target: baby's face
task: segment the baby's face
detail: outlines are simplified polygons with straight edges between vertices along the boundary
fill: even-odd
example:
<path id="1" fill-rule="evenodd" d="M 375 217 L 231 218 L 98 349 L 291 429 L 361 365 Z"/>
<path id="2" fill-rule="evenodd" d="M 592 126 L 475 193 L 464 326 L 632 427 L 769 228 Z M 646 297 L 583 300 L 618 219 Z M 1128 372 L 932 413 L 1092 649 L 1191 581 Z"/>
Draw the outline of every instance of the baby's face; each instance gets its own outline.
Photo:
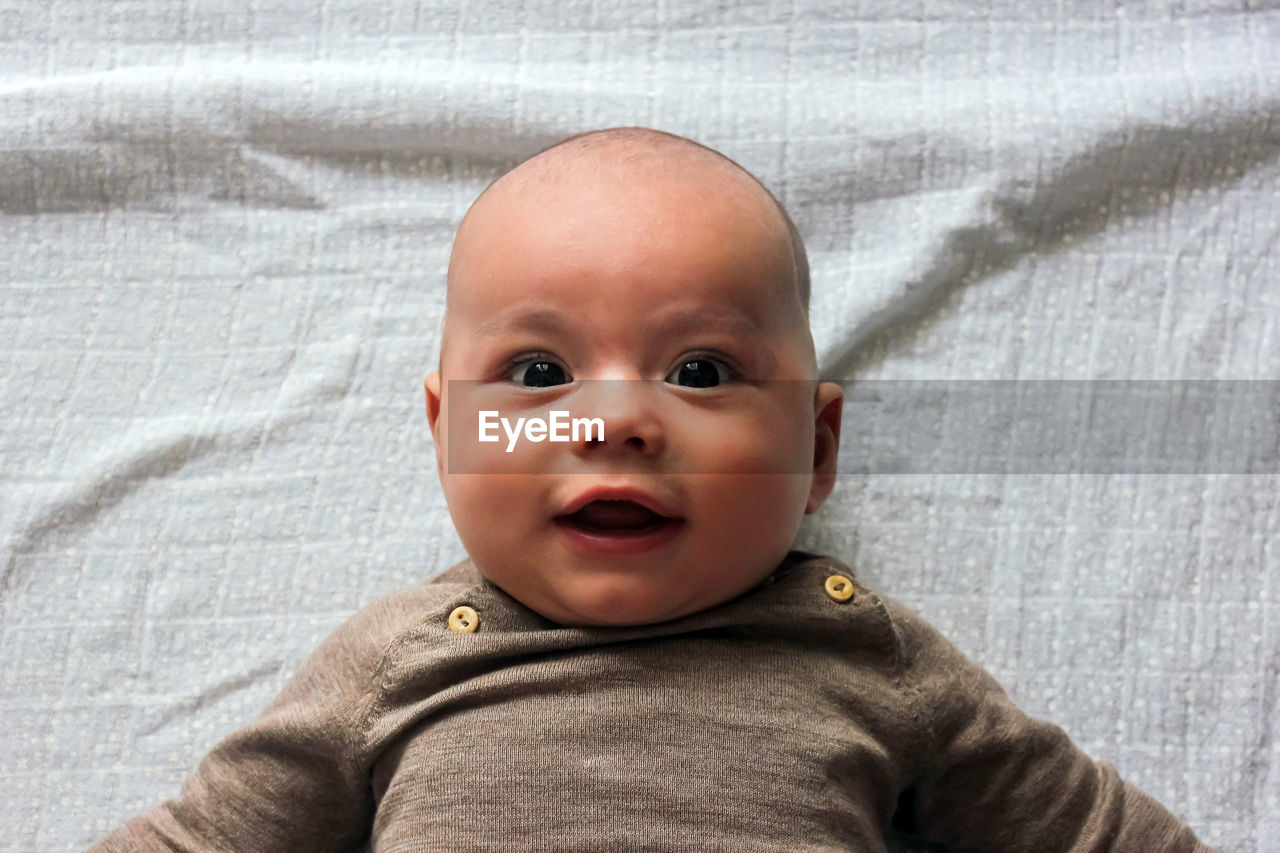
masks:
<path id="1" fill-rule="evenodd" d="M 788 552 L 804 512 L 816 510 L 832 487 L 841 402 L 838 385 L 816 382 L 812 343 L 794 285 L 794 271 L 781 217 L 749 178 L 720 168 L 681 170 L 664 167 L 635 175 L 614 170 L 570 172 L 522 187 L 495 186 L 470 212 L 454 246 L 441 370 L 427 379 L 427 404 L 444 492 L 459 535 L 479 571 L 523 604 L 564 625 L 626 625 L 664 621 L 717 605 L 759 584 Z M 480 411 L 497 412 L 488 420 L 549 417 L 552 410 L 600 420 L 604 440 L 534 441 L 492 428 L 500 440 L 480 443 Z"/>

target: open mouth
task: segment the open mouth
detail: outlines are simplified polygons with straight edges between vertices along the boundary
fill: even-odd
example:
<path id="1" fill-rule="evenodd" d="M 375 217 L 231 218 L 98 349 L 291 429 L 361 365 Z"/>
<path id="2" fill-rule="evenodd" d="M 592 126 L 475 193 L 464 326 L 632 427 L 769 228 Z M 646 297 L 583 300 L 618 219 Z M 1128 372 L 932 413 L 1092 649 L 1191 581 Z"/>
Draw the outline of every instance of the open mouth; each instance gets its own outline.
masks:
<path id="1" fill-rule="evenodd" d="M 662 515 L 632 500 L 593 500 L 572 513 L 556 517 L 555 522 L 560 526 L 569 528 L 591 536 L 616 537 L 645 537 L 680 523 L 680 519 Z"/>

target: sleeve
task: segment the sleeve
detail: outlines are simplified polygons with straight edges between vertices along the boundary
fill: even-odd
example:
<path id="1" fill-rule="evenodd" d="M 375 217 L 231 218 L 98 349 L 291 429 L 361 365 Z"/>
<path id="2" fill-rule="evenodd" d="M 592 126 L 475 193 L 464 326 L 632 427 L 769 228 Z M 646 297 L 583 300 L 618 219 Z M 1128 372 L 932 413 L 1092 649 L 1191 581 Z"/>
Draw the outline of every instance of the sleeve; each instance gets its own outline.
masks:
<path id="1" fill-rule="evenodd" d="M 360 612 L 331 635 L 307 660 L 255 723 L 225 738 L 202 761 L 175 798 L 127 822 L 91 848 L 91 853 L 150 853 L 154 851 L 233 851 L 239 853 L 295 851 L 346 851 L 360 849 L 369 834 L 373 811 L 368 759 L 360 743 L 381 652 L 385 610 L 382 601 Z"/>
<path id="2" fill-rule="evenodd" d="M 918 616 L 897 605 L 917 714 L 925 729 L 924 749 L 917 758 L 914 776 L 901 799 L 895 826 L 956 851 L 1114 851 L 1118 853 L 1213 853 L 1192 831 L 1153 799 L 1120 778 L 1114 766 L 1089 759 L 1058 726 L 1027 716 L 1011 702 L 997 682 Z"/>

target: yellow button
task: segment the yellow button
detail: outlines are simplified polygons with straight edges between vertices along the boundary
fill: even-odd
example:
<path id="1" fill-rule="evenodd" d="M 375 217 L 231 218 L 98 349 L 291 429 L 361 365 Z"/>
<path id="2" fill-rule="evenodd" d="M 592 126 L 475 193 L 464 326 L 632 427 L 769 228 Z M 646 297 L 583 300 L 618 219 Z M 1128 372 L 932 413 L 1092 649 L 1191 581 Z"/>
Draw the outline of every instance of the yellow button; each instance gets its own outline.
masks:
<path id="1" fill-rule="evenodd" d="M 852 598 L 854 594 L 854 588 L 852 582 L 846 577 L 839 575 L 832 575 L 827 578 L 825 582 L 825 589 L 830 598 L 836 601 L 846 601 Z"/>
<path id="2" fill-rule="evenodd" d="M 473 608 L 466 606 L 459 606 L 453 610 L 449 616 L 448 622 L 450 630 L 460 633 L 470 633 L 475 631 L 478 625 L 478 614 Z"/>

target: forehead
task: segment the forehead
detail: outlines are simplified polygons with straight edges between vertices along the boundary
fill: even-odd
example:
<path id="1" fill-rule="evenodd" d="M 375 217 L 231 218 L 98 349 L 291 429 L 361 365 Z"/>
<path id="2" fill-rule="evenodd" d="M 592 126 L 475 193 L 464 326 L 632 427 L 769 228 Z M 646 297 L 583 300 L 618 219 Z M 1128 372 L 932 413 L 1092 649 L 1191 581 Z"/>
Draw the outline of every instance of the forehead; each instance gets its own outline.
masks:
<path id="1" fill-rule="evenodd" d="M 583 271 L 599 283 L 622 280 L 655 264 L 672 274 L 687 273 L 686 287 L 758 283 L 788 294 L 795 289 L 795 273 L 785 221 L 772 199 L 755 180 L 719 155 L 688 145 L 657 150 L 599 147 L 582 151 L 548 152 L 523 164 L 490 187 L 468 213 L 456 239 L 449 272 L 450 308 L 473 292 L 510 276 L 517 262 L 526 278 L 570 280 L 576 267 L 594 267 Z"/>

